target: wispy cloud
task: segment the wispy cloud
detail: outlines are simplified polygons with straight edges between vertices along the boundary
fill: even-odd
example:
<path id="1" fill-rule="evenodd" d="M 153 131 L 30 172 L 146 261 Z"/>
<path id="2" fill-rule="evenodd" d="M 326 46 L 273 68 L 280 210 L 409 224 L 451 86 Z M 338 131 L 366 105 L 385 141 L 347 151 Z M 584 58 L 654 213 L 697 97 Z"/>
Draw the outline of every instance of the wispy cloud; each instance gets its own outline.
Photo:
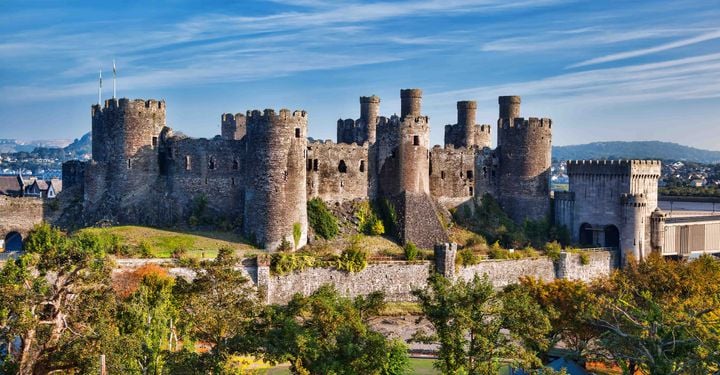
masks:
<path id="1" fill-rule="evenodd" d="M 720 30 L 715 30 L 715 31 L 704 33 L 691 38 L 688 38 L 647 48 L 643 48 L 634 50 L 611 54 L 604 56 L 594 58 L 570 65 L 569 68 L 575 68 L 622 60 L 647 55 L 700 43 L 716 39 L 720 39 Z"/>

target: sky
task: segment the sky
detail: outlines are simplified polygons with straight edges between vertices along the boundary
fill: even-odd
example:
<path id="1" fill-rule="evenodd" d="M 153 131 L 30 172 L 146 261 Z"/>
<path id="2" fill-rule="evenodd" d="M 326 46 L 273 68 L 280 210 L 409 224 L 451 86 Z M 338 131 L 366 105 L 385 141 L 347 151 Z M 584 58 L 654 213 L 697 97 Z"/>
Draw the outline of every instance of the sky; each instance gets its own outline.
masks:
<path id="1" fill-rule="evenodd" d="M 73 139 L 91 130 L 90 106 L 98 101 L 98 72 L 104 71 L 103 99 L 112 97 L 112 61 L 116 60 L 118 97 L 166 99 L 169 126 L 190 136 L 211 137 L 220 133 L 220 114 L 267 108 L 305 109 L 309 114 L 309 136 L 321 139 L 335 139 L 337 119 L 359 117 L 359 96 L 376 94 L 381 97 L 381 115 L 399 113 L 400 88 L 423 88 L 423 113 L 430 116 L 432 144 L 443 144 L 443 125 L 456 122 L 456 100 L 478 101 L 478 123 L 496 124 L 498 95 L 522 95 L 522 116 L 553 118 L 553 144 L 562 145 L 615 140 L 663 140 L 720 151 L 720 5 L 714 1 L 448 0 L 388 1 L 332 0 L 200 1 L 0 1 L 0 8 L 0 138 L 35 139 Z"/>

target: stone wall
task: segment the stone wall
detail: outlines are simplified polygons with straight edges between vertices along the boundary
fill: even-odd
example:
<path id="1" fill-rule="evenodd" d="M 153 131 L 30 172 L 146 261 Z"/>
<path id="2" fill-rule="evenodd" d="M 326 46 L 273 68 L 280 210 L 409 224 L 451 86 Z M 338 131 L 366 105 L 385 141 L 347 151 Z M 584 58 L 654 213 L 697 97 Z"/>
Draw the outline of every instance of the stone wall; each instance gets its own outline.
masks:
<path id="1" fill-rule="evenodd" d="M 577 253 L 561 253 L 561 257 L 557 263 L 557 277 L 588 282 L 596 278 L 609 275 L 613 270 L 619 267 L 619 259 L 615 252 L 603 251 L 591 251 L 583 253 L 587 255 L 588 264 L 583 265 L 581 259 L 581 255 Z"/>
<path id="2" fill-rule="evenodd" d="M 352 273 L 324 268 L 314 268 L 301 272 L 297 272 L 282 276 L 270 276 L 268 287 L 268 303 L 287 303 L 296 292 L 307 295 L 318 289 L 321 285 L 330 283 L 345 296 L 353 297 L 379 291 L 383 291 L 389 301 L 413 301 L 412 290 L 425 287 L 430 273 L 429 263 L 410 264 L 403 262 L 389 262 L 369 265 L 363 271 Z"/>
<path id="3" fill-rule="evenodd" d="M 4 240 L 8 233 L 13 232 L 18 232 L 24 239 L 33 226 L 42 222 L 45 214 L 45 206 L 42 199 L 34 198 L 29 198 L 11 197 L 0 195 L 0 240 Z"/>
<path id="4" fill-rule="evenodd" d="M 455 272 L 458 279 L 470 280 L 476 275 L 482 276 L 486 273 L 494 286 L 499 288 L 510 284 L 517 283 L 520 278 L 525 276 L 529 276 L 546 281 L 551 281 L 556 278 L 555 267 L 553 261 L 545 257 L 534 259 L 506 260 L 489 260 L 480 262 L 479 264 L 465 267 L 458 267 Z"/>
<path id="5" fill-rule="evenodd" d="M 308 199 L 319 197 L 324 201 L 330 203 L 341 203 L 345 201 L 357 199 L 366 199 L 368 195 L 369 178 L 368 149 L 368 144 L 359 145 L 355 144 L 336 144 L 330 141 L 308 143 L 307 152 L 307 187 Z"/>
<path id="6" fill-rule="evenodd" d="M 449 145 L 445 147 L 435 146 L 430 153 L 430 189 L 431 195 L 446 204 L 446 208 L 454 207 L 469 200 L 474 196 L 475 182 L 475 157 L 476 149 L 463 147 L 459 148 Z"/>

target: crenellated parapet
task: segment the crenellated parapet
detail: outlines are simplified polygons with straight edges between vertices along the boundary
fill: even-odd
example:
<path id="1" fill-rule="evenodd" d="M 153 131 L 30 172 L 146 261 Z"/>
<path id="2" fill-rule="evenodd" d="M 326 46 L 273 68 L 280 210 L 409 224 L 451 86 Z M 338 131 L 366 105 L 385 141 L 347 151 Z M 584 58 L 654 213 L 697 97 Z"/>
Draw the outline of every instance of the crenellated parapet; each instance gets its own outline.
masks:
<path id="1" fill-rule="evenodd" d="M 245 136 L 246 132 L 246 118 L 244 114 L 240 113 L 235 114 L 229 113 L 223 113 L 221 116 L 221 138 L 228 140 L 240 140 Z"/>

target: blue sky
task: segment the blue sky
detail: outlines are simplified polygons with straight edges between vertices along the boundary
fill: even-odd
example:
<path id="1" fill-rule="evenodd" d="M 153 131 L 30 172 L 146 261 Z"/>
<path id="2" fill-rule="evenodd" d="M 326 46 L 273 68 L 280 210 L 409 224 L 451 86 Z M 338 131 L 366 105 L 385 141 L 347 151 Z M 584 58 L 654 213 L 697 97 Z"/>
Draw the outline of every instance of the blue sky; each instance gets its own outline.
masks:
<path id="1" fill-rule="evenodd" d="M 399 112 L 399 89 L 413 87 L 425 89 L 423 112 L 431 117 L 432 143 L 442 143 L 443 125 L 456 122 L 455 101 L 478 100 L 478 123 L 496 123 L 498 95 L 522 95 L 524 116 L 554 118 L 554 145 L 610 140 L 666 140 L 720 151 L 720 6 L 717 1 L 581 1 L 547 0 L 525 1 L 487 0 L 351 1 L 327 0 L 160 2 L 0 1 L 0 138 L 43 139 L 78 137 L 90 129 L 90 105 L 97 101 L 97 72 L 102 65 L 105 81 L 104 97 L 111 97 L 111 69 L 113 57 L 118 61 L 118 96 L 136 98 L 164 98 L 168 105 L 168 125 L 191 136 L 210 137 L 219 133 L 220 113 L 259 108 L 302 108 L 309 112 L 311 137 L 334 140 L 336 119 L 359 116 L 358 96 L 376 94 L 382 98 L 381 111 L 385 116 Z"/>

